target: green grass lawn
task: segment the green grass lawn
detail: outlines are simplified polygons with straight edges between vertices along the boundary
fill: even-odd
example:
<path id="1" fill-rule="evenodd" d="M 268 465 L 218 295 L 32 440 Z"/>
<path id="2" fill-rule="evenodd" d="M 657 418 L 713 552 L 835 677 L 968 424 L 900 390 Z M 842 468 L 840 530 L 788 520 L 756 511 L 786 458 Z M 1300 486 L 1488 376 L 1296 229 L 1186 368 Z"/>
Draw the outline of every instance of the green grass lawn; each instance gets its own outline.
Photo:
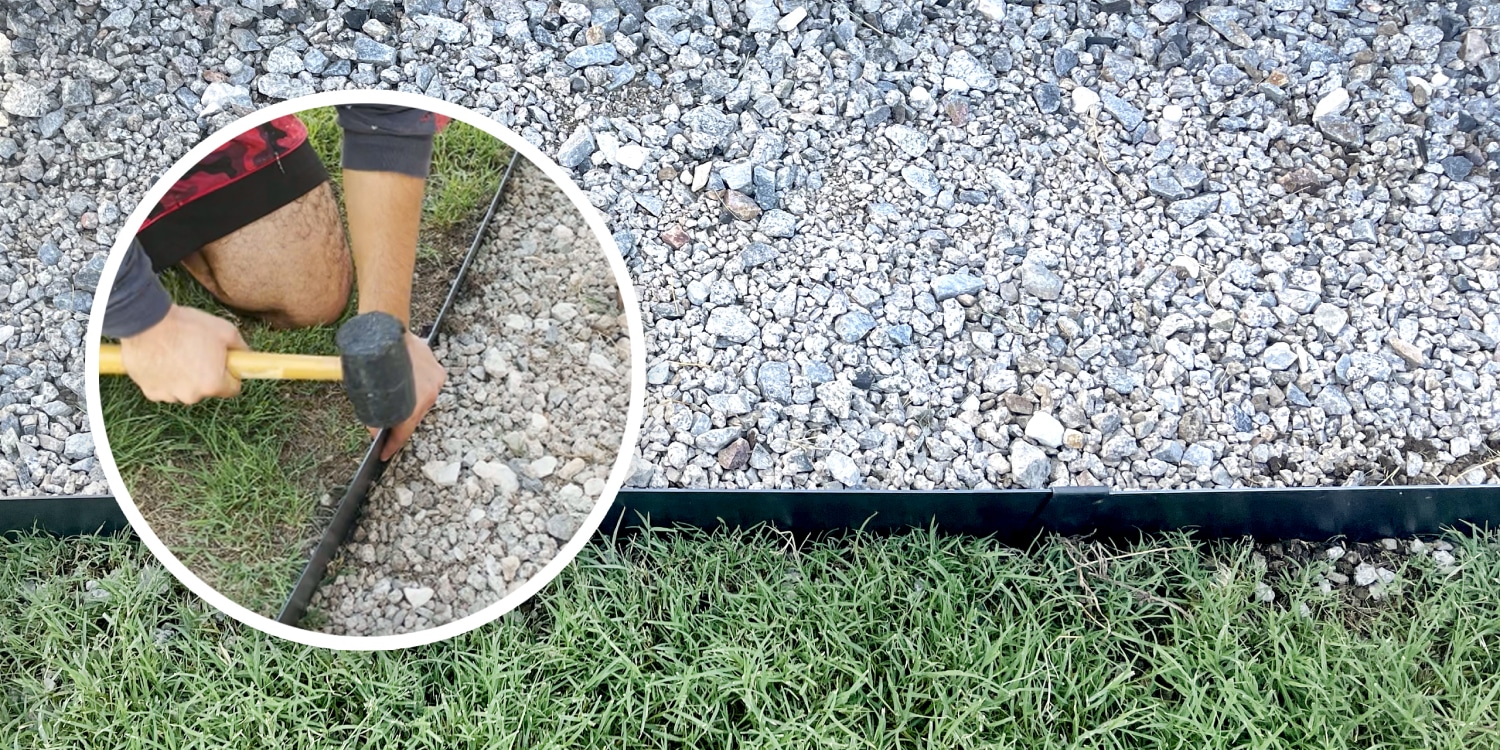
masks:
<path id="1" fill-rule="evenodd" d="M 239 398 L 188 407 L 147 402 L 127 378 L 100 378 L 101 404 L 111 450 L 127 486 L 154 531 L 191 570 L 232 600 L 264 615 L 274 616 L 306 561 L 306 547 L 320 532 L 318 499 L 351 477 L 369 435 L 355 418 L 338 384 L 247 380 Z M 466 231 L 487 206 L 510 152 L 500 141 L 462 122 L 453 122 L 435 140 L 433 173 L 426 192 L 419 265 L 441 266 L 442 254 L 463 253 L 470 237 L 457 244 L 451 235 Z M 162 276 L 175 301 L 234 320 L 253 350 L 333 355 L 336 325 L 280 332 L 226 310 L 185 273 L 173 268 Z M 329 167 L 338 190 L 341 133 L 331 107 L 301 112 L 314 148 Z M 422 278 L 420 282 L 448 287 L 449 278 Z M 345 319 L 357 309 L 351 299 Z"/>
<path id="2" fill-rule="evenodd" d="M 592 545 L 536 599 L 499 621 L 451 641 L 398 653 L 331 652 L 281 642 L 225 620 L 172 582 L 137 544 L 116 539 L 67 543 L 31 537 L 0 545 L 0 738 L 6 747 L 334 748 L 733 747 L 762 748 L 1494 748 L 1498 729 L 1498 539 L 1453 537 L 1460 566 L 1445 576 L 1425 557 L 1398 567 L 1394 597 L 1371 609 L 1317 590 L 1315 565 L 1267 575 L 1246 542 L 1199 543 L 1177 534 L 1126 547 L 1092 547 L 1054 538 L 1023 552 L 990 541 L 919 533 L 794 544 L 773 533 L 684 532 Z M 1281 593 L 1271 605 L 1256 601 L 1255 584 L 1266 579 Z"/>

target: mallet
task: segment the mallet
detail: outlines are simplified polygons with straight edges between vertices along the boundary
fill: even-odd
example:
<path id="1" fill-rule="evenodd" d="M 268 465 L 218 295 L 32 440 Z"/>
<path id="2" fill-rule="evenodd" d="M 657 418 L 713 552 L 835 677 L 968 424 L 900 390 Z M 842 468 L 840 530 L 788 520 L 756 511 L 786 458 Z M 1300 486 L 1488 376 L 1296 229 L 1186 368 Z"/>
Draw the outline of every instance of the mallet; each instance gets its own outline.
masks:
<path id="1" fill-rule="evenodd" d="M 248 351 L 230 351 L 226 363 L 227 370 L 240 379 L 272 379 L 341 381 L 360 421 L 369 427 L 388 428 L 404 422 L 414 411 L 416 399 L 412 365 L 405 341 L 405 329 L 395 317 L 381 312 L 368 312 L 350 319 L 337 331 L 336 344 L 341 354 L 336 357 L 283 354 Z M 120 347 L 112 344 L 101 344 L 99 354 L 100 375 L 126 375 Z"/>

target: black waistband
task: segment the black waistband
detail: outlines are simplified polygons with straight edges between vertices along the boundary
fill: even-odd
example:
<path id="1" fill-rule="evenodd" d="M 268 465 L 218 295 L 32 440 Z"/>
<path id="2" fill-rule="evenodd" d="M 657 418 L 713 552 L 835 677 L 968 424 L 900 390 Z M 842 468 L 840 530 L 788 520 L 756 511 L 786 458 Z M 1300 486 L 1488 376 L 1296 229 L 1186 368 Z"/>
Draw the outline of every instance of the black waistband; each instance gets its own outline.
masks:
<path id="1" fill-rule="evenodd" d="M 152 261 L 154 270 L 159 272 L 178 263 L 207 245 L 255 222 L 306 194 L 329 179 L 329 173 L 309 143 L 305 142 L 276 162 L 182 206 L 159 219 L 137 235 Z"/>

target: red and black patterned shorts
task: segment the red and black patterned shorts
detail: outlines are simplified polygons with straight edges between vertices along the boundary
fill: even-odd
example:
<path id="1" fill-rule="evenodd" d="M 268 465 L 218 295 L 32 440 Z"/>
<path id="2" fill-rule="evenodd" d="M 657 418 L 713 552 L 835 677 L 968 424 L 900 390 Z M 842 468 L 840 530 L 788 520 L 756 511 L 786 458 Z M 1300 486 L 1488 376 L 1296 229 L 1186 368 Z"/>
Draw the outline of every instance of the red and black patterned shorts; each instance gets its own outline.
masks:
<path id="1" fill-rule="evenodd" d="M 158 272 L 176 264 L 210 244 L 278 210 L 329 180 L 329 173 L 308 142 L 306 126 L 295 116 L 284 116 L 258 126 L 233 138 L 190 169 L 154 207 L 137 235 Z"/>

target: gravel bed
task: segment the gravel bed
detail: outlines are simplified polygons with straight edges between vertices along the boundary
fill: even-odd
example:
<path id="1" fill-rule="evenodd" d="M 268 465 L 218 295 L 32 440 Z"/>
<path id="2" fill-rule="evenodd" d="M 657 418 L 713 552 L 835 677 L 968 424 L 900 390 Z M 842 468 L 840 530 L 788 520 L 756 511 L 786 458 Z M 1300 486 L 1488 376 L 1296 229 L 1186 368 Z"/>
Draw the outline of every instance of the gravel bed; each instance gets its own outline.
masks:
<path id="1" fill-rule="evenodd" d="M 1098 482 L 1122 488 L 1497 481 L 1498 220 L 1498 68 L 1494 2 L 1357 4 L 1349 0 L 1273 0 L 1259 4 L 855 0 L 850 4 L 764 0 L 529 2 L 522 0 L 408 0 L 399 10 L 387 3 L 109 0 L 90 6 L 26 0 L 0 24 L 2 273 L 13 306 L 0 312 L 5 398 L 0 478 L 7 493 L 73 491 L 97 484 L 76 399 L 82 362 L 78 334 L 103 248 L 143 183 L 210 130 L 254 106 L 314 91 L 375 87 L 426 92 L 488 113 L 571 167 L 628 256 L 644 305 L 649 374 L 646 416 L 631 484 L 651 486 L 1029 487 Z"/>
<path id="2" fill-rule="evenodd" d="M 622 443 L 630 392 L 630 340 L 609 260 L 575 206 L 541 171 L 525 161 L 519 163 L 487 244 L 471 268 L 466 290 L 451 312 L 436 352 L 449 378 L 435 408 L 371 493 L 350 542 L 331 568 L 334 578 L 316 593 L 310 609 L 323 616 L 321 630 L 342 635 L 371 636 L 411 632 L 445 624 L 492 604 L 539 572 L 576 533 L 599 498 Z"/>

